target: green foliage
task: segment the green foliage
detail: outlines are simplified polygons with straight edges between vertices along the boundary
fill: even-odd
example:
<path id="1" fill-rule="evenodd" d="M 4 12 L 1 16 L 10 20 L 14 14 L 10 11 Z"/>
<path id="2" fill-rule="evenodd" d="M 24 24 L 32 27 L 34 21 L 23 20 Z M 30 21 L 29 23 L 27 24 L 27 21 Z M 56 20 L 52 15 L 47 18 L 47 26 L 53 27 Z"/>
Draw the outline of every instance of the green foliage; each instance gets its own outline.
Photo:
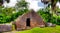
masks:
<path id="1" fill-rule="evenodd" d="M 0 23 L 6 23 L 11 21 L 10 18 L 12 17 L 8 16 L 4 15 L 5 14 L 0 14 Z"/>
<path id="2" fill-rule="evenodd" d="M 28 2 L 27 2 L 24 0 L 19 0 L 21 1 L 17 1 L 16 6 L 15 8 L 19 11 L 24 9 L 28 9 Z"/>
<path id="3" fill-rule="evenodd" d="M 51 15 L 48 11 L 44 11 L 42 10 L 44 9 L 40 10 L 37 12 L 40 16 L 41 14 L 41 16 L 44 20 L 46 22 L 50 22 L 51 16 Z"/>
<path id="4" fill-rule="evenodd" d="M 56 24 L 57 23 L 59 26 L 60 24 L 60 16 L 58 16 Z"/>
<path id="5" fill-rule="evenodd" d="M 8 23 L 15 20 L 16 18 L 24 13 L 25 13 L 29 10 L 27 8 L 22 10 L 19 10 L 17 13 L 14 8 L 8 8 L 0 7 L 0 23 Z"/>
<path id="6" fill-rule="evenodd" d="M 11 15 L 11 20 L 13 21 L 14 20 L 19 16 L 20 16 L 25 13 L 28 12 L 28 9 L 24 9 L 24 10 L 19 11 Z"/>
<path id="7" fill-rule="evenodd" d="M 11 18 L 10 14 L 11 15 L 14 9 L 12 8 L 5 8 L 2 6 L 0 6 L 0 23 L 6 23 L 11 21 L 10 17 Z"/>
<path id="8" fill-rule="evenodd" d="M 19 7 L 27 7 L 27 3 L 28 4 L 25 0 L 16 1 L 19 3 L 15 4 Z"/>
<path id="9" fill-rule="evenodd" d="M 40 9 L 37 13 L 42 17 L 45 22 L 49 22 L 60 25 L 60 16 L 58 16 L 55 14 L 52 15 L 49 10 L 50 9 L 46 9 L 45 11 L 42 9 Z"/>
<path id="10" fill-rule="evenodd" d="M 18 2 L 14 8 L 11 8 L 0 6 L 0 23 L 8 23 L 15 20 L 16 18 L 24 13 L 26 13 L 28 10 L 27 6 L 28 8 L 28 3 L 24 0 L 20 0 L 22 1 L 18 1 Z M 15 7 L 17 10 L 16 12 Z M 8 1 L 6 0 L 8 2 L 10 1 L 8 0 Z M 16 7 L 16 6 L 17 6 L 18 7 Z"/>
<path id="11" fill-rule="evenodd" d="M 14 11 L 15 13 L 15 9 L 13 8 L 5 8 L 2 6 L 0 6 L 0 14 L 11 15 L 13 12 Z"/>

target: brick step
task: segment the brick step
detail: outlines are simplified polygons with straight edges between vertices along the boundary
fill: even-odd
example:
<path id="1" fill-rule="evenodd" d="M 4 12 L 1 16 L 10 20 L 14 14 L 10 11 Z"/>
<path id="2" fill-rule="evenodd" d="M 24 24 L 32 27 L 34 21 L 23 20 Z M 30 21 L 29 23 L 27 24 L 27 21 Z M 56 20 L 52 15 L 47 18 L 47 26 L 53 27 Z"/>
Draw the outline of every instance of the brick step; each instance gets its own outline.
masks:
<path id="1" fill-rule="evenodd" d="M 27 26 L 27 29 L 31 29 L 31 27 Z"/>

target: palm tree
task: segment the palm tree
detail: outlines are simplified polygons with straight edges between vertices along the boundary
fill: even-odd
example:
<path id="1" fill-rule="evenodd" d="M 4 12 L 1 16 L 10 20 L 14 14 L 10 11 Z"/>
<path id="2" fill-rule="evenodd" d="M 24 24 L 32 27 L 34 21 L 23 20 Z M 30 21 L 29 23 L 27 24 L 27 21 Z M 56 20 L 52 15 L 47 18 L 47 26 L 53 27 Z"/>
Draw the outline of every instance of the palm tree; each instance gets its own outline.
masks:
<path id="1" fill-rule="evenodd" d="M 58 0 L 51 0 L 51 8 L 52 12 L 55 12 L 56 14 L 56 4 Z"/>
<path id="2" fill-rule="evenodd" d="M 53 14 L 53 13 L 57 15 L 58 16 L 56 8 L 57 9 L 56 5 L 58 1 L 59 3 L 60 1 L 60 0 L 51 0 L 51 4 L 52 16 Z M 56 24 L 57 22 L 57 17 L 56 19 Z"/>
<path id="3" fill-rule="evenodd" d="M 44 12 L 46 8 L 46 5 L 51 1 L 49 0 L 41 0 L 42 3 L 44 3 Z"/>
<path id="4" fill-rule="evenodd" d="M 6 1 L 8 3 L 11 1 L 9 0 L 0 0 L 0 6 L 2 6 L 4 1 Z"/>
<path id="5" fill-rule="evenodd" d="M 42 3 L 47 4 L 51 1 L 49 0 L 41 0 Z"/>
<path id="6" fill-rule="evenodd" d="M 60 0 L 40 0 L 45 4 L 49 4 L 47 3 L 51 2 L 51 10 L 55 12 L 56 14 L 56 6 L 57 2 L 60 2 Z"/>
<path id="7" fill-rule="evenodd" d="M 51 8 L 52 14 L 51 12 L 52 15 L 50 16 L 53 16 L 54 12 L 57 16 L 56 6 L 57 2 L 60 2 L 60 0 L 43 0 L 42 2 L 45 4 L 49 4 L 47 3 L 51 2 Z M 52 19 L 53 19 L 53 18 L 52 17 Z M 56 20 L 57 22 L 57 19 Z"/>

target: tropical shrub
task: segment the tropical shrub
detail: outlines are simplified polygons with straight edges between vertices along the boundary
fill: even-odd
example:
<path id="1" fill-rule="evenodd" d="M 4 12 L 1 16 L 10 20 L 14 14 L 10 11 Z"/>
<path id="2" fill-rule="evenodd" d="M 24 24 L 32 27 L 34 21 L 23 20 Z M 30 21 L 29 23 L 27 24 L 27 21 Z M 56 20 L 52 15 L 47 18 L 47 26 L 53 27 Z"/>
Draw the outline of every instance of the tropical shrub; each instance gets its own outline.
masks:
<path id="1" fill-rule="evenodd" d="M 42 9 L 40 9 L 40 11 L 39 9 L 37 13 L 42 17 L 45 22 L 49 22 L 60 25 L 60 16 L 58 16 L 55 14 L 52 15 L 48 10 L 46 11 L 45 9 L 45 11 Z"/>

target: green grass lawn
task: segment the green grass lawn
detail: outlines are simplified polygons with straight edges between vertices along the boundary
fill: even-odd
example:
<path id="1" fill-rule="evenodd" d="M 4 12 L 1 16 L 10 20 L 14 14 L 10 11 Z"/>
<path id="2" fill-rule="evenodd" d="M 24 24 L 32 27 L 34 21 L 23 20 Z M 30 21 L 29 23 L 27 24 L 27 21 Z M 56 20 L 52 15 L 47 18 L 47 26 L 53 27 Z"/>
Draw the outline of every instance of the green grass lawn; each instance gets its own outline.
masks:
<path id="1" fill-rule="evenodd" d="M 41 28 L 37 27 L 29 30 L 19 31 L 13 31 L 13 33 L 60 33 L 60 26 L 55 26 L 57 27 L 49 27 Z"/>

